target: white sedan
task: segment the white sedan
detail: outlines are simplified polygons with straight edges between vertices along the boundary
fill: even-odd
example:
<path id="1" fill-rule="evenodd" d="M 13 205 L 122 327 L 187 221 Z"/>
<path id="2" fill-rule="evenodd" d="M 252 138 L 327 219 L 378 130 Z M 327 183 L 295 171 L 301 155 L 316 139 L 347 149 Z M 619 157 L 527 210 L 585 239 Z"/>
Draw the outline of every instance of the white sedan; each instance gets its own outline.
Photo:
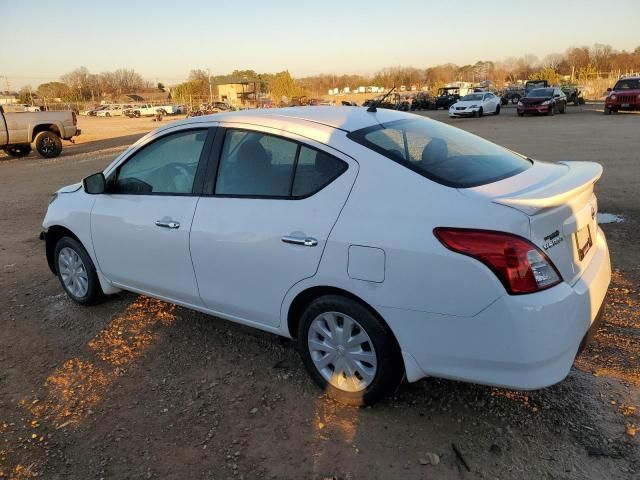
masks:
<path id="1" fill-rule="evenodd" d="M 58 191 L 51 200 L 43 223 L 48 265 L 70 298 L 81 305 L 93 304 L 122 289 L 146 295 L 297 340 L 304 364 L 315 381 L 331 395 L 348 404 L 370 404 L 396 388 L 404 377 L 411 383 L 428 375 L 520 389 L 537 389 L 564 380 L 587 335 L 597 324 L 611 275 L 606 238 L 596 223 L 597 201 L 592 191 L 603 170 L 599 164 L 584 162 L 545 163 L 532 160 L 460 130 L 429 119 L 402 112 L 351 107 L 306 107 L 224 113 L 187 119 L 160 128 L 136 142 L 103 171 Z"/>
<path id="2" fill-rule="evenodd" d="M 463 97 L 449 108 L 449 116 L 452 117 L 471 116 L 480 117 L 489 113 L 497 115 L 500 113 L 501 103 L 501 98 L 490 92 L 474 92 Z"/>

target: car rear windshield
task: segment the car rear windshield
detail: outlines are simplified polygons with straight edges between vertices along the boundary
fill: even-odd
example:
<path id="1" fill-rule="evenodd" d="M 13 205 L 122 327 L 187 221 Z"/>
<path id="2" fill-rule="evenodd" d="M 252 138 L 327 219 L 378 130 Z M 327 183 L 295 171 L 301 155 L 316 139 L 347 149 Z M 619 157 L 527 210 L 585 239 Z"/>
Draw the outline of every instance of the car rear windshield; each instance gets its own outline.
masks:
<path id="1" fill-rule="evenodd" d="M 553 89 L 551 88 L 539 88 L 541 89 L 537 89 L 531 90 L 527 96 L 530 97 L 551 97 L 553 94 Z"/>
<path id="2" fill-rule="evenodd" d="M 426 118 L 415 118 L 380 124 L 349 133 L 348 137 L 352 140 L 440 184 L 457 188 L 466 188 L 483 185 L 513 176 L 526 170 L 532 165 L 531 161 L 506 149 L 467 132 Z"/>
<path id="3" fill-rule="evenodd" d="M 614 88 L 614 90 L 623 90 L 636 89 L 640 89 L 640 79 L 625 79 L 617 82 Z"/>

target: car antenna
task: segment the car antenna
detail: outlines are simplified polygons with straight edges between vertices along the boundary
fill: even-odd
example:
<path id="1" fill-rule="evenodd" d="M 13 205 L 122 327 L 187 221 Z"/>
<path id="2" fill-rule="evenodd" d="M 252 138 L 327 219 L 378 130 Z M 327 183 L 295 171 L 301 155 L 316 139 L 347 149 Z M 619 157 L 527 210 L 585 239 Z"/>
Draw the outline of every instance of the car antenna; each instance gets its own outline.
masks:
<path id="1" fill-rule="evenodd" d="M 377 112 L 377 107 L 395 90 L 396 86 L 394 85 L 383 97 L 367 108 L 367 112 L 371 112 L 373 113 Z"/>

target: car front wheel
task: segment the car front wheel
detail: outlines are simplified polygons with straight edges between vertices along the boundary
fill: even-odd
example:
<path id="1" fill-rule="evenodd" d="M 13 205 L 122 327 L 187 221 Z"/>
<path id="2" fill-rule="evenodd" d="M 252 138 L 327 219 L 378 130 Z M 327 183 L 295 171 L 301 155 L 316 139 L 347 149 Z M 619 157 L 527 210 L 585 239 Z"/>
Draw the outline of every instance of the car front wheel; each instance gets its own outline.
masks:
<path id="1" fill-rule="evenodd" d="M 85 305 L 92 305 L 98 303 L 105 297 L 100 286 L 95 267 L 90 257 L 82 245 L 76 239 L 69 237 L 62 237 L 57 243 L 55 249 L 55 260 L 56 272 L 63 288 L 69 297 L 78 304 Z"/>
<path id="2" fill-rule="evenodd" d="M 334 295 L 328 295 L 318 298 L 309 304 L 302 316 L 298 342 L 303 362 L 313 379 L 330 397 L 349 405 L 366 405 L 374 403 L 385 395 L 393 391 L 399 384 L 403 376 L 403 365 L 399 350 L 392 333 L 386 324 L 360 303 L 345 297 Z"/>

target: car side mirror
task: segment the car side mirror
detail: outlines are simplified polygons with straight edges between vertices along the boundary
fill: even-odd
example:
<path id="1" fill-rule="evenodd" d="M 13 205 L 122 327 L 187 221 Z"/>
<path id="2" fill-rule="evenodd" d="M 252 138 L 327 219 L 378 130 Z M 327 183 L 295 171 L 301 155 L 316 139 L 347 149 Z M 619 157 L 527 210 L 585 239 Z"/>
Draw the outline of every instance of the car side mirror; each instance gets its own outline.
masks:
<path id="1" fill-rule="evenodd" d="M 93 174 L 86 177 L 82 180 L 83 187 L 85 192 L 89 194 L 101 194 L 105 193 L 106 185 L 105 175 L 101 172 L 97 173 Z"/>
<path id="2" fill-rule="evenodd" d="M 612 91 L 612 88 L 606 88 L 608 89 L 605 91 L 610 92 Z"/>

